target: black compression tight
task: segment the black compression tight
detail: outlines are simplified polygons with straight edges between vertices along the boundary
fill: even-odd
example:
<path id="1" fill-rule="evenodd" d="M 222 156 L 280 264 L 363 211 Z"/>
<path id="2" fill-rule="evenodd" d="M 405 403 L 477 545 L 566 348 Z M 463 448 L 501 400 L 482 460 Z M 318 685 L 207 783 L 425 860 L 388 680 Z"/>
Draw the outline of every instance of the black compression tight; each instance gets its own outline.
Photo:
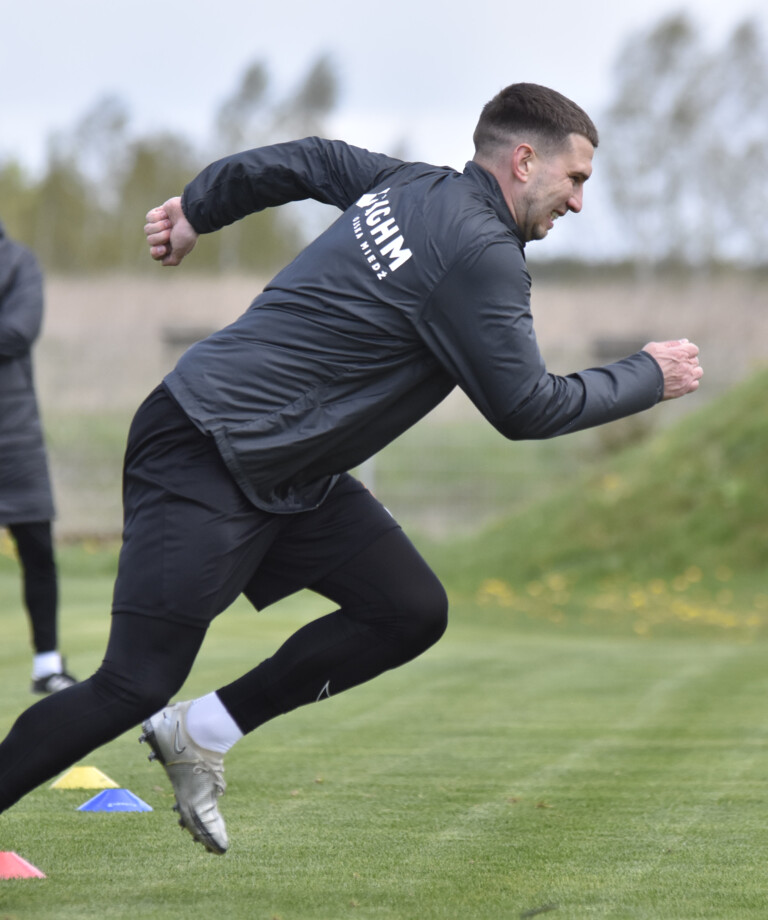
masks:
<path id="1" fill-rule="evenodd" d="M 57 650 L 57 613 L 58 595 L 57 574 L 50 521 L 29 523 L 11 524 L 8 528 L 16 544 L 23 575 L 23 595 L 31 626 L 33 647 L 39 653 Z"/>
<path id="2" fill-rule="evenodd" d="M 269 719 L 302 705 L 330 697 L 417 657 L 441 637 L 447 624 L 447 598 L 441 584 L 401 530 L 394 528 L 342 566 L 310 587 L 338 605 L 340 609 L 299 629 L 273 655 L 238 680 L 216 691 L 243 733 L 250 732 Z M 253 600 L 258 604 L 258 591 Z"/>
<path id="3" fill-rule="evenodd" d="M 271 657 L 240 679 L 218 691 L 221 700 L 245 733 L 282 712 L 332 695 L 367 680 L 420 654 L 441 636 L 446 626 L 447 601 L 441 584 L 399 530 L 392 530 L 312 588 L 340 605 L 340 609 L 301 628 Z M 22 714 L 0 747 L 0 812 L 27 792 L 160 709 L 179 689 L 188 675 L 206 630 L 129 613 L 115 613 L 106 658 L 97 672 L 87 681 L 48 697 Z M 258 577 L 248 595 L 258 601 Z"/>
<path id="4" fill-rule="evenodd" d="M 184 682 L 205 634 L 204 629 L 180 626 L 148 617 L 122 613 L 113 615 L 110 639 L 104 660 L 98 671 L 87 680 L 46 697 L 21 714 L 0 747 L 0 811 L 7 808 L 29 791 L 74 763 L 96 748 L 135 726 L 165 704 Z"/>

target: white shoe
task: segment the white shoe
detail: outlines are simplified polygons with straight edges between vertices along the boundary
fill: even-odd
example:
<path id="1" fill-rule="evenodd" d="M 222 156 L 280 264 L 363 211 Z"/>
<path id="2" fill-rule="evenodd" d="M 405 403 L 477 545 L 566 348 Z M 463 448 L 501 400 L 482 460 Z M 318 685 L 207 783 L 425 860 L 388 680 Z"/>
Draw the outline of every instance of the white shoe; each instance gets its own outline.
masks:
<path id="1" fill-rule="evenodd" d="M 209 852 L 222 854 L 228 849 L 228 839 L 225 824 L 218 810 L 218 798 L 224 793 L 226 786 L 223 777 L 224 766 L 221 755 L 198 746 L 190 737 L 185 728 L 187 710 L 192 703 L 188 701 L 174 704 L 161 710 L 142 723 L 142 734 L 138 741 L 148 743 L 152 749 L 149 760 L 158 759 L 163 765 L 172 785 L 176 798 L 175 810 L 179 812 L 179 824 L 191 833 L 196 841 L 202 843 Z"/>

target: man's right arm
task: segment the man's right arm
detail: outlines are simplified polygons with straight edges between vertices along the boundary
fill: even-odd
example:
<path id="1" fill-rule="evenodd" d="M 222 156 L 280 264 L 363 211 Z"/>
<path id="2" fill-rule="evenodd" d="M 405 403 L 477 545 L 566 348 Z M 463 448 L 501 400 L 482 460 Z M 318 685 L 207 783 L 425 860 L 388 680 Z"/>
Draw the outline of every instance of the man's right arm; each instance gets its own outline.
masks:
<path id="1" fill-rule="evenodd" d="M 401 165 L 401 161 L 340 142 L 316 138 L 307 139 L 257 148 L 233 155 L 212 163 L 187 185 L 182 196 L 170 199 L 147 213 L 144 230 L 152 258 L 167 266 L 177 266 L 194 246 L 198 235 L 216 230 L 248 215 L 272 206 L 310 198 L 345 209 L 387 174 Z"/>
<path id="2" fill-rule="evenodd" d="M 168 200 L 164 204 L 150 210 L 147 214 L 144 230 L 150 249 L 151 257 L 165 266 L 177 266 L 195 246 L 198 235 L 187 219 L 182 209 L 180 196 Z"/>
<path id="3" fill-rule="evenodd" d="M 255 212 L 292 201 L 311 199 L 333 205 L 344 210 L 393 170 L 402 165 L 401 161 L 338 141 L 310 137 L 305 139 L 257 148 L 233 155 L 212 163 L 187 185 L 182 196 L 182 205 L 187 218 L 198 233 L 212 232 Z"/>

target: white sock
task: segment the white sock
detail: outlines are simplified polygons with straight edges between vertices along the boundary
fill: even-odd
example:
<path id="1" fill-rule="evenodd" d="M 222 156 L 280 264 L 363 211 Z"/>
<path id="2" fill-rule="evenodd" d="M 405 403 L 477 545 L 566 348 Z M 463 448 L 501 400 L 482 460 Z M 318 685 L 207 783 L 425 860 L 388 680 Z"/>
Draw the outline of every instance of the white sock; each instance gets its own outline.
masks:
<path id="1" fill-rule="evenodd" d="M 33 660 L 33 668 L 32 675 L 33 679 L 37 679 L 56 674 L 62 673 L 63 667 L 61 656 L 58 651 L 47 652 L 35 654 Z"/>
<path id="2" fill-rule="evenodd" d="M 186 729 L 194 742 L 205 749 L 224 754 L 244 735 L 214 691 L 213 692 L 192 701 L 186 715 Z"/>

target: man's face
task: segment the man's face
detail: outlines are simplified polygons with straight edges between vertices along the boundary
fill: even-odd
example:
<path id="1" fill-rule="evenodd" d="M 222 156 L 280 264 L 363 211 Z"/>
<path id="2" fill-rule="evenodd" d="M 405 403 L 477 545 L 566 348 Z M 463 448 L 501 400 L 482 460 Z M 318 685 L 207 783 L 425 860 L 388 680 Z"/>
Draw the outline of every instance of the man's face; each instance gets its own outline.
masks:
<path id="1" fill-rule="evenodd" d="M 584 184 L 591 174 L 594 149 L 590 141 L 581 135 L 572 134 L 563 148 L 552 153 L 534 153 L 530 163 L 529 179 L 518 195 L 514 210 L 516 221 L 526 241 L 543 239 L 552 228 L 555 220 L 570 211 L 577 213 L 581 210 Z"/>

